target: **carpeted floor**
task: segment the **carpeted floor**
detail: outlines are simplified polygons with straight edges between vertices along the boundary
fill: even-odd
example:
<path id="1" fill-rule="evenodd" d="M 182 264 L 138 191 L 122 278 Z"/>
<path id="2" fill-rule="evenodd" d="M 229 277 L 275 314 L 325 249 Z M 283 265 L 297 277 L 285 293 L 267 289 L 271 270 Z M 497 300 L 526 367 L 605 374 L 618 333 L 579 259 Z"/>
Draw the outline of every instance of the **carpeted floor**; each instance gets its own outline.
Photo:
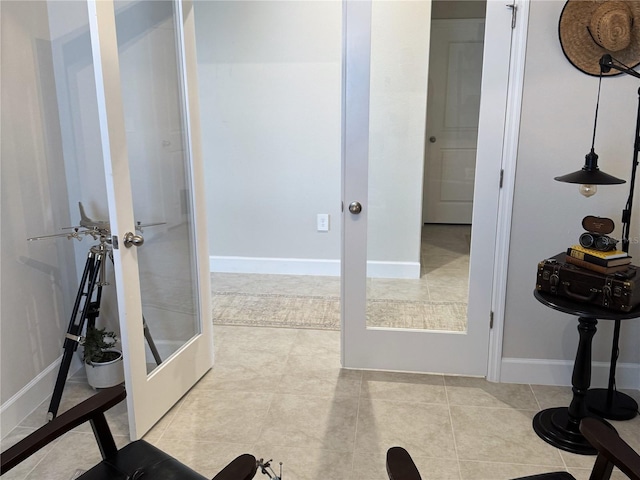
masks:
<path id="1" fill-rule="evenodd" d="M 419 279 L 367 278 L 367 327 L 375 327 L 421 329 L 462 332 L 466 331 L 469 257 L 471 230 L 469 225 L 428 225 L 423 228 L 421 256 L 421 274 Z M 237 325 L 332 330 L 340 330 L 341 315 L 340 296 L 340 278 L 304 275 L 245 274 L 216 272 L 212 274 L 212 290 L 213 322 L 217 325 Z"/>
<path id="2" fill-rule="evenodd" d="M 330 330 L 340 330 L 340 298 L 331 297 L 296 295 L 225 292 L 214 292 L 212 297 L 213 311 L 213 323 L 219 325 L 234 325 L 302 328 Z M 433 330 L 464 331 L 466 327 L 466 304 L 461 302 L 439 302 L 373 299 L 368 301 L 367 312 L 367 325 L 373 327 L 419 328 Z"/>

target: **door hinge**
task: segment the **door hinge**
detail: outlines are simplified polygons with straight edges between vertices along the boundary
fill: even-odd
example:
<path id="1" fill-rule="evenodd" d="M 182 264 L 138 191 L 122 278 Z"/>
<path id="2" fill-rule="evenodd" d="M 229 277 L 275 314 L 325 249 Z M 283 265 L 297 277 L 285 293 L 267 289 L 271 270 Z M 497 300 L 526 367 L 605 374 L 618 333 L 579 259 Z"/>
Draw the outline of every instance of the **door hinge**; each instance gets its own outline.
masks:
<path id="1" fill-rule="evenodd" d="M 490 313 L 490 329 L 494 328 L 493 327 L 494 321 L 494 313 L 492 310 Z"/>
<path id="2" fill-rule="evenodd" d="M 503 187 L 504 173 L 504 169 L 501 169 L 500 173 L 499 184 L 499 188 L 501 188 Z"/>
<path id="3" fill-rule="evenodd" d="M 512 4 L 507 4 L 506 7 L 511 9 L 512 13 L 511 28 L 514 29 L 516 25 L 517 6 L 514 1 L 514 3 Z"/>

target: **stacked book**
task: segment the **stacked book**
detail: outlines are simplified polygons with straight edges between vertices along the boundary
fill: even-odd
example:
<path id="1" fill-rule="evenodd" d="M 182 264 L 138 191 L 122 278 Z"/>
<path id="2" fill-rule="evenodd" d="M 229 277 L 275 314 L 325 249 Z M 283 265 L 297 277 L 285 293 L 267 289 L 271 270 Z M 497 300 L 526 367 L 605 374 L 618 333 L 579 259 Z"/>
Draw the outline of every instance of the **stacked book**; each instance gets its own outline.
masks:
<path id="1" fill-rule="evenodd" d="M 618 250 L 602 251 L 583 247 L 580 245 L 573 245 L 567 249 L 566 261 L 571 264 L 594 271 L 605 274 L 612 274 L 621 271 L 627 270 L 633 258 L 626 252 Z"/>

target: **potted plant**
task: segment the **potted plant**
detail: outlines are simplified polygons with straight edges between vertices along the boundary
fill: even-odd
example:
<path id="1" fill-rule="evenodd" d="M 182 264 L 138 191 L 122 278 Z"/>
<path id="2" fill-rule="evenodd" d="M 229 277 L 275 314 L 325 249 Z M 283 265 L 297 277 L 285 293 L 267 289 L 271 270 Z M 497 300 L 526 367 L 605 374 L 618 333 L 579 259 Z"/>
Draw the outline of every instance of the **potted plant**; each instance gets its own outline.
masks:
<path id="1" fill-rule="evenodd" d="M 124 378 L 123 359 L 122 352 L 114 347 L 117 340 L 116 334 L 103 328 L 87 327 L 83 344 L 84 349 L 83 356 L 88 383 L 95 389 L 100 388 L 106 388 L 117 385 L 124 382 Z"/>

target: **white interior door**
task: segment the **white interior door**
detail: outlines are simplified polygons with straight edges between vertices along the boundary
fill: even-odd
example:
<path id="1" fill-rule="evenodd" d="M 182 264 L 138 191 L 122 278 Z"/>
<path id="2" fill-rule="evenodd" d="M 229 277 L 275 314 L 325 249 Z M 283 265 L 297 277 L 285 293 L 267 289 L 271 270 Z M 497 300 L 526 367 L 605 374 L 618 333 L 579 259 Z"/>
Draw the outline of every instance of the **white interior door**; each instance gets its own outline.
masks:
<path id="1" fill-rule="evenodd" d="M 482 60 L 484 33 L 484 19 L 439 19 L 431 22 L 431 44 L 429 60 L 429 76 L 427 122 L 427 142 L 425 148 L 425 173 L 423 223 L 471 224 L 473 203 L 476 151 L 482 75 Z"/>
<path id="2" fill-rule="evenodd" d="M 132 440 L 143 436 L 211 366 L 213 361 L 209 282 L 201 162 L 199 151 L 193 10 L 190 2 L 170 1 L 100 1 L 88 1 L 102 147 L 106 177 L 120 327 L 124 357 L 130 432 Z M 133 242 L 125 241 L 126 235 L 133 236 Z"/>
<path id="3" fill-rule="evenodd" d="M 490 323 L 492 309 L 494 264 L 505 111 L 511 47 L 511 17 L 504 5 L 497 2 L 487 2 L 483 86 L 481 99 L 469 274 L 467 326 L 460 330 L 436 330 L 400 322 L 395 326 L 381 326 L 371 321 L 371 286 L 376 277 L 395 277 L 403 280 L 401 293 L 415 288 L 420 295 L 419 283 L 420 253 L 421 200 L 426 111 L 416 106 L 426 105 L 430 12 L 431 2 L 397 2 L 345 1 L 344 8 L 343 158 L 343 204 L 342 362 L 345 367 L 405 371 L 430 372 L 484 376 L 487 372 Z M 413 317 L 421 302 L 409 302 L 383 313 L 392 318 Z"/>

